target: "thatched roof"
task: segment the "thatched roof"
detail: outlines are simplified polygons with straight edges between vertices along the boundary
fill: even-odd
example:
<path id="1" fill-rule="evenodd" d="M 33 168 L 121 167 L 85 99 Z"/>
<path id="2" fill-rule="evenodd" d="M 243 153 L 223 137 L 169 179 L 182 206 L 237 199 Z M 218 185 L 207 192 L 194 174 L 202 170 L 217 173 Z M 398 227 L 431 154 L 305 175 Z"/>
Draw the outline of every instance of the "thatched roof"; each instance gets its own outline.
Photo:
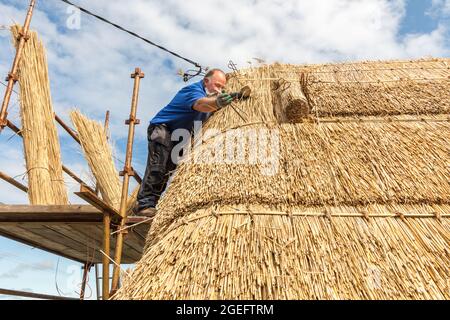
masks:
<path id="1" fill-rule="evenodd" d="M 173 181 L 159 205 L 158 212 L 149 233 L 143 257 L 115 297 L 121 299 L 315 299 L 450 298 L 448 287 L 449 269 L 450 149 L 450 59 L 352 63 L 306 66 L 274 65 L 246 70 L 230 75 L 229 87 L 233 90 L 249 83 L 254 91 L 251 99 L 217 113 L 208 122 L 205 129 L 216 129 L 179 167 Z M 249 158 L 255 151 L 260 153 L 250 162 L 211 163 L 233 135 L 245 139 L 243 154 Z M 292 108 L 279 111 L 279 106 L 297 93 L 303 93 L 311 114 L 305 119 Z M 264 133 L 269 143 L 261 149 Z"/>

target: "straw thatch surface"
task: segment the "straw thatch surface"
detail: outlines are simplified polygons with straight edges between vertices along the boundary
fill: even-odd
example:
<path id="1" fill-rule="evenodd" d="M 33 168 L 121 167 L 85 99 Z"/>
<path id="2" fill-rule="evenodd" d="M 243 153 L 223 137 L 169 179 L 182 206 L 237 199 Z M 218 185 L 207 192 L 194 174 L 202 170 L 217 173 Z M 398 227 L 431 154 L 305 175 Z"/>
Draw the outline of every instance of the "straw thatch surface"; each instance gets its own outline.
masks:
<path id="1" fill-rule="evenodd" d="M 442 224 L 423 218 L 407 218 L 406 223 L 397 218 L 370 218 L 368 222 L 362 217 L 323 217 L 322 208 L 302 208 L 292 218 L 278 214 L 276 209 L 272 217 L 267 207 L 251 208 L 252 216 L 237 212 L 238 205 L 215 212 L 220 216 L 215 219 L 211 208 L 199 211 L 188 218 L 204 217 L 175 226 L 158 242 L 145 252 L 132 275 L 133 281 L 127 279 L 117 298 L 126 299 L 342 299 L 449 298 L 447 290 L 449 226 L 448 219 Z M 364 208 L 370 214 L 384 214 L 389 210 L 399 210 L 421 214 L 431 211 L 448 212 L 450 206 L 434 207 L 374 206 Z M 344 212 L 357 215 L 357 209 L 350 207 L 340 207 L 329 211 Z M 307 216 L 307 212 L 315 212 L 316 216 Z"/>
<path id="2" fill-rule="evenodd" d="M 54 113 L 52 105 L 45 48 L 35 32 L 29 31 L 30 38 L 25 44 L 19 68 L 20 100 L 23 138 L 29 190 L 28 194 L 30 203 L 34 205 L 61 205 L 68 204 L 67 190 L 64 183 L 58 135 L 54 119 Z M 20 26 L 14 26 L 10 29 L 15 40 L 18 37 Z"/>
<path id="3" fill-rule="evenodd" d="M 170 187 L 158 205 L 158 212 L 150 229 L 144 256 L 114 298 L 121 299 L 423 299 L 429 298 L 448 299 L 450 226 L 448 221 L 450 204 L 450 125 L 449 121 L 450 81 L 449 59 L 304 66 L 273 65 L 244 71 L 230 77 L 229 87 L 233 90 L 250 83 L 253 89 L 252 99 L 221 111 L 208 121 L 205 129 L 217 129 L 179 167 Z M 312 108 L 309 116 L 281 122 L 273 101 L 281 96 L 273 90 L 273 82 L 280 78 L 297 83 L 302 78 L 301 88 Z M 256 152 L 261 153 L 251 162 L 209 163 L 225 149 L 220 145 L 235 134 L 235 140 L 252 130 L 258 132 L 257 139 L 248 134 L 242 153 L 246 158 Z M 275 142 L 257 150 L 264 129 L 268 129 L 267 141 Z M 273 175 L 267 174 L 271 168 L 277 168 Z M 235 133 L 234 128 L 246 129 Z"/>
<path id="4" fill-rule="evenodd" d="M 304 76 L 306 84 L 303 89 L 309 100 L 312 115 L 316 118 L 346 116 L 350 117 L 363 116 L 422 115 L 450 114 L 450 94 L 449 89 L 450 59 L 434 59 L 429 60 L 351 63 L 346 64 L 301 66 L 283 65 L 264 66 L 259 68 L 240 71 L 239 76 L 231 75 L 230 87 L 236 89 L 248 84 L 253 88 L 252 99 L 239 105 L 240 109 L 247 113 L 244 120 L 236 115 L 235 111 L 231 109 L 221 110 L 220 116 L 214 117 L 208 122 L 207 127 L 226 129 L 250 123 L 261 122 L 280 122 L 274 113 L 272 89 L 273 82 L 283 80 L 289 83 L 299 83 Z M 291 121 L 296 123 L 296 118 Z"/>

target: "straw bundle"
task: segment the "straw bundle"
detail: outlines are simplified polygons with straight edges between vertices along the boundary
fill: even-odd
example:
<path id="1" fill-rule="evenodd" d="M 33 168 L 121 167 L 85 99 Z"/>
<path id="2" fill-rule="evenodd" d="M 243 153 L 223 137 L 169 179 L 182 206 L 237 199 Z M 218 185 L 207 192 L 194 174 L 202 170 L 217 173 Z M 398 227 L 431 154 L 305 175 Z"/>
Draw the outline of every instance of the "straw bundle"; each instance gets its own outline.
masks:
<path id="1" fill-rule="evenodd" d="M 307 117 L 310 111 L 310 105 L 302 87 L 307 83 L 307 79 L 303 73 L 300 77 L 299 81 L 290 82 L 282 78 L 272 81 L 273 100 L 274 112 L 278 122 L 282 123 L 289 122 L 298 122 L 299 120 Z M 289 74 L 284 75 L 290 78 L 299 76 L 293 72 Z"/>
<path id="2" fill-rule="evenodd" d="M 54 113 L 52 105 L 45 48 L 35 32 L 29 31 L 30 38 L 25 44 L 19 68 L 20 98 L 23 140 L 29 187 L 28 195 L 31 205 L 61 205 L 68 204 L 68 198 L 63 176 L 58 135 L 54 119 Z M 22 27 L 14 25 L 11 29 L 13 36 L 16 40 Z"/>
<path id="3" fill-rule="evenodd" d="M 266 66 L 232 75 L 228 85 L 232 91 L 250 83 L 253 89 L 253 98 L 240 104 L 241 116 L 232 108 L 225 108 L 211 117 L 204 129 L 215 129 L 214 133 L 197 140 L 199 145 L 179 167 L 171 184 L 158 206 L 158 211 L 149 232 L 143 257 L 114 298 L 123 299 L 448 299 L 450 226 L 449 222 L 450 196 L 450 141 L 448 58 L 407 62 L 402 61 L 312 66 Z M 273 80 L 300 81 L 302 74 L 307 74 L 307 81 L 299 84 L 311 108 L 308 118 L 297 119 L 299 123 L 281 124 L 274 105 Z M 363 96 L 369 85 L 376 86 L 384 100 L 373 101 L 370 95 Z M 244 141 L 239 151 L 230 153 L 226 146 L 230 138 Z M 239 162 L 238 154 L 253 160 Z M 313 83 L 315 78 L 334 83 Z M 219 163 L 212 160 L 221 158 L 226 160 Z M 397 95 L 388 95 L 394 88 Z M 263 170 L 276 169 L 270 174 Z"/>
<path id="4" fill-rule="evenodd" d="M 119 178 L 119 174 L 114 164 L 111 147 L 108 141 L 104 126 L 100 122 L 91 120 L 84 116 L 79 111 L 75 110 L 70 113 L 71 119 L 78 133 L 84 155 L 93 174 L 97 182 L 98 187 L 103 200 L 114 208 L 119 209 L 121 198 L 121 183 Z"/>
<path id="5" fill-rule="evenodd" d="M 111 145 L 108 141 L 107 134 L 103 125 L 99 122 L 91 120 L 76 110 L 71 112 L 70 117 L 78 133 L 84 155 L 93 174 L 97 182 L 98 187 L 103 200 L 114 208 L 119 211 L 120 207 L 122 184 L 119 178 L 119 174 L 114 164 Z M 127 213 L 134 208 L 140 186 L 138 185 L 131 193 L 127 200 Z"/>
<path id="6" fill-rule="evenodd" d="M 126 205 L 128 214 L 129 213 L 130 215 L 132 211 L 135 207 L 137 203 L 137 197 L 140 189 L 140 185 L 137 185 L 133 191 L 132 191 L 127 200 L 127 205 Z"/>

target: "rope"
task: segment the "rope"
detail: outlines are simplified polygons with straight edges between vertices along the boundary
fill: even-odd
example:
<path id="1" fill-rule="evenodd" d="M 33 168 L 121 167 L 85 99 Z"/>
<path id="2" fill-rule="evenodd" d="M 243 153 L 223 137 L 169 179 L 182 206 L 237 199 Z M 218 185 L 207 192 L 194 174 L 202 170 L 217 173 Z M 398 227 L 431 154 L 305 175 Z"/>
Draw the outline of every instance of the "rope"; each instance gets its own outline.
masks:
<path id="1" fill-rule="evenodd" d="M 131 31 L 96 14 L 75 4 L 70 1 L 66 0 L 59 0 L 72 6 L 89 15 L 122 31 L 127 33 L 132 36 L 137 38 L 170 54 L 191 64 L 198 68 L 197 72 L 195 74 L 191 74 L 187 73 L 192 70 L 186 71 L 183 75 L 184 81 L 186 82 L 196 76 L 200 75 L 204 68 L 198 63 L 192 60 L 182 56 L 181 55 L 162 46 L 157 44 L 150 40 L 141 36 L 136 33 Z"/>
<path id="2" fill-rule="evenodd" d="M 125 270 L 118 264 L 108 255 L 102 250 L 99 250 L 99 252 L 100 252 L 106 257 L 115 265 L 119 268 L 119 270 L 129 278 L 136 284 L 136 282 L 126 270 Z"/>
<path id="3" fill-rule="evenodd" d="M 299 213 L 294 213 L 287 211 L 286 212 L 280 211 L 256 212 L 244 211 L 226 212 L 228 211 L 217 212 L 216 210 L 215 215 L 218 216 L 243 215 L 247 216 L 251 214 L 252 217 L 257 216 L 275 216 L 298 217 L 324 217 L 328 219 L 333 218 L 344 218 L 348 217 L 355 218 L 400 218 L 403 220 L 406 218 L 431 218 L 438 219 L 436 213 L 428 214 L 399 213 L 399 212 L 392 213 L 378 214 L 369 214 L 366 212 L 356 213 L 344 212 L 336 213 L 332 213 L 328 211 L 324 212 L 311 212 L 307 211 Z M 185 220 L 186 224 L 209 217 L 211 217 L 211 214 L 206 214 L 197 217 Z M 450 214 L 442 214 L 438 216 L 440 219 L 445 218 L 450 218 Z"/>
<path id="4" fill-rule="evenodd" d="M 21 177 L 23 181 L 24 180 L 26 175 L 31 171 L 37 169 L 45 170 L 49 172 L 50 174 L 50 172 L 49 168 L 43 167 L 33 167 L 29 169 L 24 173 L 20 174 L 13 177 L 11 178 L 15 179 L 19 177 Z"/>
<path id="5" fill-rule="evenodd" d="M 450 81 L 450 79 L 446 77 L 441 77 L 439 78 L 409 78 L 393 80 L 383 80 L 361 81 L 325 81 L 319 80 L 310 82 L 311 84 L 318 83 L 331 84 L 354 83 L 359 83 L 357 84 L 366 83 L 383 83 L 396 82 L 419 81 L 426 81 L 445 80 Z M 281 79 L 279 78 L 273 78 L 267 77 L 269 78 L 240 78 L 246 81 L 275 81 Z M 291 78 L 293 79 L 283 79 L 287 81 L 298 82 L 299 78 L 295 79 Z M 314 75 L 314 71 L 309 74 Z"/>
<path id="6" fill-rule="evenodd" d="M 365 71 L 363 72 L 380 71 L 394 71 L 415 70 L 450 70 L 450 67 L 407 67 L 405 68 L 384 68 L 362 69 L 358 69 L 340 70 L 326 71 L 306 70 L 306 72 L 321 74 L 343 73 L 352 72 L 358 72 Z M 292 71 L 286 70 L 280 70 L 279 73 L 292 73 Z M 299 68 L 303 68 L 303 66 L 299 66 Z M 324 65 L 327 66 L 334 66 L 332 65 Z M 308 68 L 308 66 L 305 67 Z"/>
<path id="7" fill-rule="evenodd" d="M 55 273 L 55 280 L 54 278 L 55 283 L 55 287 L 58 294 L 58 295 L 62 297 L 63 296 L 67 296 L 69 295 L 63 292 L 62 291 L 62 295 L 61 292 L 59 288 L 57 279 L 59 266 L 60 257 L 58 257 L 57 262 Z"/>
<path id="8" fill-rule="evenodd" d="M 408 61 L 404 60 L 391 60 L 385 61 L 379 62 L 381 61 L 374 61 L 379 64 L 382 63 L 383 65 L 408 64 L 413 64 L 438 63 L 443 64 L 448 67 L 447 62 L 448 58 L 434 58 L 432 59 L 409 60 Z M 333 67 L 340 66 L 353 66 L 370 65 L 374 62 L 367 61 L 345 62 L 336 63 L 327 63 L 319 66 Z M 318 64 L 307 64 L 304 66 L 312 68 L 318 67 Z"/>
<path id="9" fill-rule="evenodd" d="M 220 216 L 224 216 L 243 215 L 247 216 L 251 215 L 252 219 L 255 216 L 284 216 L 290 218 L 291 220 L 295 217 L 312 217 L 325 218 L 330 221 L 333 218 L 363 218 L 366 222 L 370 218 L 395 218 L 400 219 L 404 222 L 407 222 L 405 218 L 432 218 L 441 222 L 443 218 L 450 218 L 450 214 L 439 214 L 435 212 L 427 214 L 399 213 L 399 212 L 379 214 L 370 214 L 366 211 L 362 211 L 357 213 L 344 212 L 334 213 L 326 210 L 323 212 L 317 212 L 307 211 L 294 213 L 292 209 L 288 209 L 287 211 L 280 211 L 254 212 L 240 210 L 235 208 L 230 208 L 237 211 L 230 211 L 214 212 L 214 216 L 210 213 L 201 215 L 194 218 L 187 219 L 184 217 L 174 223 L 167 229 L 167 233 L 172 232 L 180 227 L 205 218 L 214 218 L 216 219 Z M 245 226 L 248 222 L 244 224 Z M 236 228 L 243 227 L 240 226 Z"/>

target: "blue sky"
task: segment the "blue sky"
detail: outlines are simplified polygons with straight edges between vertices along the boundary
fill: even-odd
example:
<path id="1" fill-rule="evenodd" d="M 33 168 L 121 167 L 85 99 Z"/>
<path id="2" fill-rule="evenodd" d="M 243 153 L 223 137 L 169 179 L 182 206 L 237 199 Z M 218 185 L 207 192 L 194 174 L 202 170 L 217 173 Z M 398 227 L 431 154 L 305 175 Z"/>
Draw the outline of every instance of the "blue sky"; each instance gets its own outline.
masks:
<path id="1" fill-rule="evenodd" d="M 299 0 L 262 0 L 222 1 L 138 0 L 106 1 L 73 0 L 77 3 L 141 34 L 206 66 L 220 67 L 226 70 L 230 58 L 240 67 L 246 67 L 253 57 L 263 58 L 266 62 L 305 63 L 375 59 L 405 59 L 431 56 L 450 57 L 450 0 L 327 0 L 321 1 Z M 178 69 L 189 69 L 189 65 L 85 15 L 81 15 L 79 28 L 71 28 L 68 23 L 72 15 L 69 7 L 57 0 L 38 1 L 37 9 L 31 27 L 38 31 L 47 48 L 53 101 L 56 112 L 69 123 L 69 111 L 76 107 L 91 117 L 102 121 L 106 110 L 111 110 L 112 139 L 118 159 L 122 159 L 127 130 L 122 121 L 128 117 L 132 87 L 132 82 L 129 76 L 136 66 L 142 67 L 147 77 L 142 81 L 138 117 L 143 121 L 137 132 L 134 156 L 134 167 L 143 174 L 146 158 L 146 122 L 184 85 L 177 73 Z M 32 291 L 57 295 L 56 283 L 63 294 L 76 297 L 76 283 L 81 275 L 81 265 L 68 260 L 0 237 L 0 288 Z M 0 136 L 0 147 L 4 152 L 0 162 L 1 170 L 26 182 L 21 143 L 10 131 L 5 130 Z M 60 132 L 63 162 L 85 179 L 91 181 L 89 171 L 78 147 L 64 132 Z M 9 26 L 14 21 L 22 24 L 28 0 L 0 0 L 0 26 Z M 14 54 L 10 41 L 9 31 L 3 28 L 0 32 L 0 77 L 6 76 Z M 0 181 L 0 203 L 28 203 L 25 195 Z M 19 124 L 17 97 L 13 97 L 10 119 Z M 68 178 L 66 182 L 71 193 L 79 187 Z M 90 285 L 95 299 L 94 275 L 92 271 Z M 71 194 L 72 203 L 82 202 Z M 3 97 L 4 88 L 0 87 L 0 93 Z"/>
<path id="2" fill-rule="evenodd" d="M 411 0 L 406 3 L 406 12 L 405 17 L 401 23 L 399 35 L 402 36 L 409 33 L 428 33 L 434 30 L 438 27 L 439 20 L 433 18 L 431 12 L 432 4 L 431 0 Z"/>

